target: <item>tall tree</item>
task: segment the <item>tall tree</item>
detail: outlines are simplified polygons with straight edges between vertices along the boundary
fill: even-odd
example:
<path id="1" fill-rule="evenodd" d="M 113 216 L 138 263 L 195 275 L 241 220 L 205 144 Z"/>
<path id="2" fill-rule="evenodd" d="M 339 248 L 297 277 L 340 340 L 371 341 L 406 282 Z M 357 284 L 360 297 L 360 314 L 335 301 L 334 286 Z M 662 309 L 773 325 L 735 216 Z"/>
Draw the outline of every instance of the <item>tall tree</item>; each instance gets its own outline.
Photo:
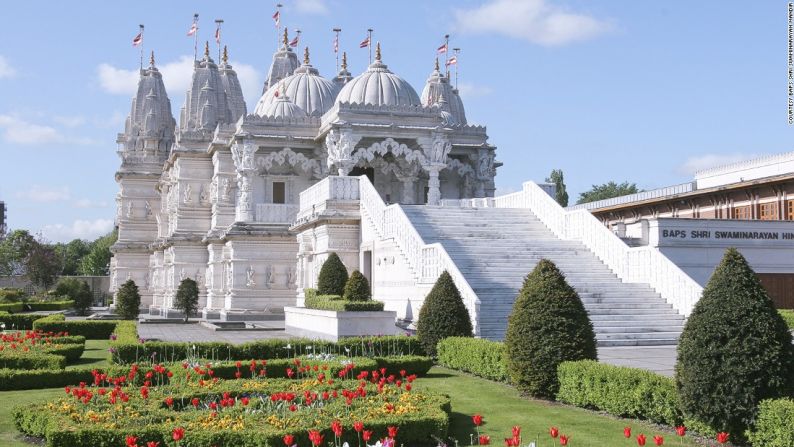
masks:
<path id="1" fill-rule="evenodd" d="M 564 177 L 562 169 L 553 169 L 546 181 L 548 183 L 553 183 L 555 186 L 555 199 L 559 205 L 563 207 L 567 207 L 569 202 L 569 198 L 564 181 Z"/>
<path id="2" fill-rule="evenodd" d="M 90 243 L 80 239 L 75 239 L 65 244 L 61 243 L 56 244 L 54 248 L 62 264 L 62 270 L 60 274 L 66 276 L 72 276 L 79 275 L 83 257 L 90 253 Z"/>
<path id="3" fill-rule="evenodd" d="M 110 233 L 97 239 L 90 244 L 90 252 L 82 258 L 79 274 L 91 276 L 104 276 L 109 274 L 109 265 L 112 254 L 110 250 L 111 246 L 116 242 L 118 234 L 116 229 Z"/>
<path id="4" fill-rule="evenodd" d="M 618 184 L 613 181 L 600 185 L 592 185 L 591 189 L 580 194 L 577 204 L 585 203 L 612 198 L 635 193 L 642 192 L 637 187 L 635 183 L 631 183 L 625 182 Z"/>
<path id="5" fill-rule="evenodd" d="M 190 316 L 195 314 L 198 309 L 199 290 L 196 281 L 190 278 L 186 278 L 179 284 L 173 304 L 174 309 L 184 311 L 184 322 L 187 323 Z"/>
<path id="6" fill-rule="evenodd" d="M 27 254 L 25 261 L 26 276 L 33 284 L 47 289 L 54 284 L 57 276 L 61 269 L 61 263 L 52 246 L 43 241 L 34 241 Z"/>
<path id="7" fill-rule="evenodd" d="M 0 275 L 22 275 L 26 273 L 26 259 L 31 249 L 36 242 L 35 238 L 26 230 L 13 230 L 4 240 L 0 241 Z"/>

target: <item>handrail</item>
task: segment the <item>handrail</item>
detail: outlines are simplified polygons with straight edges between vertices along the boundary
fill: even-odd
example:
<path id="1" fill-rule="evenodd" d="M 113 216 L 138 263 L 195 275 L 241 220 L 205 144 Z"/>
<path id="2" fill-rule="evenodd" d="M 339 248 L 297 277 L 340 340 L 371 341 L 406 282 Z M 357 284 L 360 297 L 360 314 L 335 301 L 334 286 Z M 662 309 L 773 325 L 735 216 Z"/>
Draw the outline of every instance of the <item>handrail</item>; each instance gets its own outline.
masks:
<path id="1" fill-rule="evenodd" d="M 374 226 L 376 231 L 382 239 L 393 239 L 394 243 L 402 250 L 411 269 L 415 272 L 419 283 L 434 283 L 445 269 L 450 274 L 470 312 L 475 335 L 479 335 L 479 328 L 477 321 L 480 305 L 479 298 L 445 249 L 440 243 L 426 244 L 400 205 L 396 204 L 387 206 L 366 176 L 361 176 L 359 181 L 362 215 L 367 215 Z"/>

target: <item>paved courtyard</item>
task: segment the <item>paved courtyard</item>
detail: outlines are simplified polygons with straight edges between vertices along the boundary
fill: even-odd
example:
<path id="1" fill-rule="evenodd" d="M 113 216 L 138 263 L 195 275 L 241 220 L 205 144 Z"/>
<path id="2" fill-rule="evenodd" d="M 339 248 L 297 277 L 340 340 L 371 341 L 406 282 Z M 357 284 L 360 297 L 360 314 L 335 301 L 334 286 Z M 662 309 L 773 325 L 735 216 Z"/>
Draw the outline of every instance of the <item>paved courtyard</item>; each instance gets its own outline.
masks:
<path id="1" fill-rule="evenodd" d="M 173 323 L 151 323 L 138 325 L 139 337 L 146 339 L 155 339 L 163 341 L 186 342 L 222 341 L 237 344 L 263 339 L 276 338 L 284 339 L 291 338 L 283 329 L 283 321 L 261 322 L 273 330 L 259 331 L 215 331 L 196 323 L 187 324 Z M 673 376 L 676 357 L 676 346 L 645 346 L 641 347 L 602 347 L 598 349 L 599 360 L 608 364 L 646 369 L 669 377 Z"/>

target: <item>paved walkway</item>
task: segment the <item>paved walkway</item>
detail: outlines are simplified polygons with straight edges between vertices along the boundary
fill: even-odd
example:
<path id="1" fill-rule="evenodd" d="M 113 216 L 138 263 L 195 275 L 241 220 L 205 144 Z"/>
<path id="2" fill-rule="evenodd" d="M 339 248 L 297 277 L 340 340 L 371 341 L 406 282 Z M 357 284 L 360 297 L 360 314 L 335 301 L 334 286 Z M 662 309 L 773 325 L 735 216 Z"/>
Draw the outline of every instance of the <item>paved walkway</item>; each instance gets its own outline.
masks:
<path id="1" fill-rule="evenodd" d="M 673 377 L 677 354 L 676 350 L 676 346 L 651 346 L 629 347 L 602 347 L 598 348 L 598 357 L 601 362 L 619 366 L 625 366 L 646 369 L 669 377 Z"/>

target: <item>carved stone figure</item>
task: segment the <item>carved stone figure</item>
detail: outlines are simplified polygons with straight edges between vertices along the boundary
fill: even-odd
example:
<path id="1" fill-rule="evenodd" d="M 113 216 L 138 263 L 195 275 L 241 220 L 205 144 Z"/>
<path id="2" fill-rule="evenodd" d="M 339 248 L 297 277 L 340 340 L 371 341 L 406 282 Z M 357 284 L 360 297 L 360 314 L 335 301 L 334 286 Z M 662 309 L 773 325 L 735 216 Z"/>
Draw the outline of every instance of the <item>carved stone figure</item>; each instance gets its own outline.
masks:
<path id="1" fill-rule="evenodd" d="M 181 268 L 179 273 L 179 277 L 180 283 L 185 279 L 186 279 L 186 273 L 184 268 Z"/>
<path id="2" fill-rule="evenodd" d="M 252 288 L 256 286 L 255 277 L 255 273 L 256 273 L 252 265 L 249 265 L 246 271 L 246 285 L 248 288 Z"/>
<path id="3" fill-rule="evenodd" d="M 192 202 L 192 189 L 190 183 L 188 183 L 185 188 L 184 191 L 183 198 L 183 202 L 187 204 Z"/>
<path id="4" fill-rule="evenodd" d="M 229 201 L 229 192 L 230 188 L 229 179 L 225 177 L 221 180 L 221 199 L 224 203 Z"/>
<path id="5" fill-rule="evenodd" d="M 285 285 L 289 288 L 294 284 L 295 280 L 295 268 L 290 266 L 287 270 L 286 275 L 286 280 Z"/>
<path id="6" fill-rule="evenodd" d="M 199 197 L 200 204 L 204 204 L 208 203 L 209 199 L 209 196 L 208 191 L 204 183 L 202 183 L 200 188 Z"/>
<path id="7" fill-rule="evenodd" d="M 133 202 L 131 201 L 130 200 L 127 204 L 126 216 L 129 220 L 130 219 L 134 218 L 134 213 Z"/>
<path id="8" fill-rule="evenodd" d="M 152 213 L 151 205 L 150 205 L 149 201 L 145 201 L 144 206 L 144 215 L 145 219 L 149 219 Z"/>

